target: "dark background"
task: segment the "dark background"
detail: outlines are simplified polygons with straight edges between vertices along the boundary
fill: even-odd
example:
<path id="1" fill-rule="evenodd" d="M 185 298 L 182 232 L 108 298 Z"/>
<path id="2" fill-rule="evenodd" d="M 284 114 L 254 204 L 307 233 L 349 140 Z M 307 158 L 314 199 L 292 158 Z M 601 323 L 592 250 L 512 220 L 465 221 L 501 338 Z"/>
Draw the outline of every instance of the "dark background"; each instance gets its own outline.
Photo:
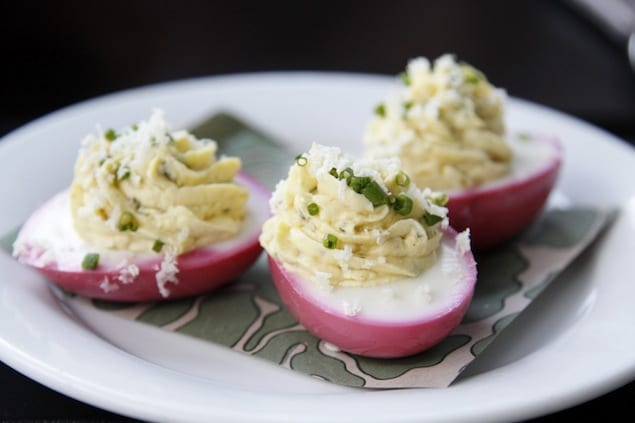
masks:
<path id="1" fill-rule="evenodd" d="M 560 1 L 313 1 L 125 1 L 98 2 L 63 1 L 53 2 L 16 1 L 0 3 L 0 136 L 40 116 L 73 103 L 120 90 L 165 81 L 229 73 L 280 70 L 315 70 L 398 74 L 409 58 L 421 55 L 433 58 L 450 51 L 484 71 L 495 85 L 505 88 L 510 95 L 534 101 L 587 120 L 631 143 L 635 143 L 635 74 L 628 64 L 625 46 L 609 38 L 567 3 Z M 124 418 L 86 405 L 43 387 L 0 363 L 0 420 L 89 421 L 119 421 Z M 538 420 L 547 422 L 580 417 L 611 416 L 618 410 L 624 420 L 635 417 L 630 401 L 635 391 L 633 383 L 595 400 Z"/>

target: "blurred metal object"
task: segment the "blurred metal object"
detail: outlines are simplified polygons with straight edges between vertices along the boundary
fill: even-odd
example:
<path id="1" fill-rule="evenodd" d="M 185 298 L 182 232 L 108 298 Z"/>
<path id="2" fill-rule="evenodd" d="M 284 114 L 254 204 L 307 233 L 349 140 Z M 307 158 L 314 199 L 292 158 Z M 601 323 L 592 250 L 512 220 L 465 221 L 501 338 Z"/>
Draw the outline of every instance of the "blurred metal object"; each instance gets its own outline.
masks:
<path id="1" fill-rule="evenodd" d="M 635 0 L 566 0 L 570 5 L 582 13 L 616 42 L 625 47 L 627 52 L 631 66 L 635 71 Z"/>

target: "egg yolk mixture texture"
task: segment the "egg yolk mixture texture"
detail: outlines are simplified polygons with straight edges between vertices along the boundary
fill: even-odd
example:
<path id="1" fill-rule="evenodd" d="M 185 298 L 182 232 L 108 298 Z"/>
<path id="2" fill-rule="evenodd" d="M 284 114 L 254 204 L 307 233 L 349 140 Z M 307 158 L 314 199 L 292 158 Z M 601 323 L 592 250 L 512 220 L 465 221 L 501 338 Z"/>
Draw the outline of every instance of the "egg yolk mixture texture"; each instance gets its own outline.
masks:
<path id="1" fill-rule="evenodd" d="M 425 58 L 417 58 L 410 61 L 401 77 L 404 88 L 392 98 L 378 105 L 364 135 L 364 139 L 367 155 L 372 158 L 400 157 L 405 170 L 419 186 L 445 190 L 468 188 L 499 178 L 507 173 L 512 159 L 512 151 L 504 138 L 504 116 L 506 92 L 492 86 L 481 72 L 466 63 L 458 62 L 450 55 L 443 55 L 432 64 Z"/>
<path id="2" fill-rule="evenodd" d="M 213 140 L 197 139 L 186 131 L 171 132 L 162 112 L 157 110 L 147 120 L 118 131 L 109 129 L 85 138 L 77 159 L 71 189 L 71 206 L 74 226 L 78 234 L 89 244 L 100 248 L 138 252 L 160 252 L 165 246 L 177 254 L 232 237 L 240 230 L 245 214 L 245 206 L 248 196 L 248 190 L 232 181 L 241 166 L 240 159 L 235 157 L 216 158 L 217 145 Z"/>
<path id="3" fill-rule="evenodd" d="M 333 286 L 341 285 L 350 286 L 376 285 L 403 278 L 417 276 L 435 263 L 442 236 L 442 229 L 447 226 L 446 195 L 429 189 L 420 190 L 410 180 L 397 158 L 365 161 L 354 161 L 336 148 L 314 144 L 308 153 L 298 156 L 289 171 L 287 179 L 279 182 L 270 201 L 272 216 L 265 224 L 260 239 L 261 244 L 270 255 L 301 276 Z"/>

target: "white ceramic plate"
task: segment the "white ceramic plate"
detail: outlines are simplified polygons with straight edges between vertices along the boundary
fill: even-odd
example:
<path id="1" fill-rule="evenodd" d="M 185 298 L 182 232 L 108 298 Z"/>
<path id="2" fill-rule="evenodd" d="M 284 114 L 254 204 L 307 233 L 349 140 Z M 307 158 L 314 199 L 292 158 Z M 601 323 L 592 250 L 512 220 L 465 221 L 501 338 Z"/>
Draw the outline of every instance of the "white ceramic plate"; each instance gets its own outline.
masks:
<path id="1" fill-rule="evenodd" d="M 632 335 L 635 317 L 632 263 L 635 246 L 635 151 L 630 146 L 601 130 L 563 114 L 513 98 L 509 103 L 508 123 L 509 129 L 541 131 L 559 136 L 566 149 L 565 162 L 556 192 L 557 199 L 577 205 L 611 205 L 621 209 L 617 222 L 508 327 L 504 333 L 448 389 L 367 390 L 339 387 L 199 340 L 80 308 L 70 311 L 58 302 L 42 278 L 0 253 L 0 359 L 31 378 L 75 398 L 118 413 L 148 420 L 294 421 L 500 421 L 526 419 L 578 404 L 625 384 L 635 378 L 635 339 Z M 23 222 L 40 203 L 69 184 L 79 140 L 99 123 L 116 128 L 147 117 L 153 107 L 163 108 L 174 127 L 188 127 L 215 111 L 228 110 L 298 150 L 306 149 L 313 141 L 341 146 L 352 152 L 358 151 L 361 134 L 375 104 L 385 98 L 397 85 L 392 78 L 364 75 L 316 73 L 275 73 L 206 78 L 146 87 L 91 100 L 49 115 L 7 135 L 0 144 L 0 234 L 5 234 Z"/>

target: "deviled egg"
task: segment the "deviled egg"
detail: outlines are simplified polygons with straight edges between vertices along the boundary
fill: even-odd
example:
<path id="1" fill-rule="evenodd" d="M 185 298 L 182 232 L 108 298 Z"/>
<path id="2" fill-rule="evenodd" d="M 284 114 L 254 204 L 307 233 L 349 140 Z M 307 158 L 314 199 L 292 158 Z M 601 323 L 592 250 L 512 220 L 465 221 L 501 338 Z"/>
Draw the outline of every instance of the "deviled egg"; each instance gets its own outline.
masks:
<path id="1" fill-rule="evenodd" d="M 14 244 L 13 254 L 21 262 L 38 270 L 51 281 L 69 291 L 89 297 L 122 301 L 151 301 L 195 295 L 232 281 L 253 264 L 262 251 L 258 241 L 261 227 L 267 216 L 268 190 L 240 171 L 241 161 L 236 157 L 216 157 L 217 143 L 209 139 L 198 139 L 186 130 L 172 131 L 162 111 L 156 109 L 148 119 L 118 130 L 106 129 L 85 137 L 76 160 L 72 185 L 40 207 L 24 224 Z"/>
<path id="2" fill-rule="evenodd" d="M 510 239 L 534 220 L 543 207 L 556 181 L 562 159 L 562 150 L 557 140 L 535 136 L 510 136 L 505 129 L 506 91 L 493 86 L 481 71 L 466 63 L 457 61 L 453 55 L 444 55 L 432 62 L 422 57 L 411 60 L 401 75 L 403 87 L 395 96 L 378 105 L 364 135 L 365 154 L 370 158 L 398 157 L 402 160 L 404 169 L 418 185 L 443 190 L 449 194 L 448 210 L 452 225 L 458 230 L 470 227 L 473 249 L 482 249 L 494 247 Z"/>
<path id="3" fill-rule="evenodd" d="M 444 339 L 461 320 L 472 298 L 476 276 L 476 267 L 471 251 L 468 231 L 458 234 L 449 226 L 445 194 L 417 187 L 396 158 L 357 162 L 337 148 L 314 144 L 308 152 L 297 157 L 286 178 L 277 185 L 270 202 L 272 216 L 264 224 L 260 242 L 267 253 L 274 282 L 282 299 L 292 313 L 305 328 L 334 347 L 351 353 L 374 357 L 395 357 L 411 355 L 429 348 Z"/>

